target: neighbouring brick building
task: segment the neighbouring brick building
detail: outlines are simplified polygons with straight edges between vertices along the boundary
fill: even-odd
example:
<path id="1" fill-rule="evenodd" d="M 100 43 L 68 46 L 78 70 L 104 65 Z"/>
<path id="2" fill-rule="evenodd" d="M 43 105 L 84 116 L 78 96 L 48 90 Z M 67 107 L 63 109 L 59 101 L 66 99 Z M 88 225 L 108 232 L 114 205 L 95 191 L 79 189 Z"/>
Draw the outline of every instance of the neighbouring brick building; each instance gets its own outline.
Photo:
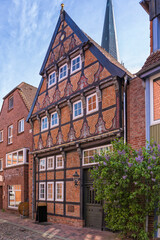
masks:
<path id="1" fill-rule="evenodd" d="M 28 201 L 28 174 L 29 158 L 32 157 L 28 154 L 31 149 L 32 145 L 32 130 L 30 125 L 25 121 L 29 112 L 32 103 L 37 89 L 29 84 L 23 82 L 20 84 L 10 92 L 3 98 L 3 103 L 0 114 L 0 207 L 8 211 L 16 212 L 18 208 L 18 203 Z"/>
<path id="2" fill-rule="evenodd" d="M 62 8 L 56 27 L 40 72 L 42 78 L 29 114 L 27 120 L 32 125 L 33 131 L 33 161 L 31 164 L 29 173 L 30 185 L 30 191 L 29 195 L 30 205 L 30 215 L 36 213 L 37 206 L 42 205 L 47 205 L 47 217 L 49 221 L 71 224 L 77 226 L 85 226 L 102 228 L 103 224 L 103 213 L 101 204 L 95 201 L 95 194 L 89 172 L 89 169 L 93 166 L 92 159 L 95 153 L 105 149 L 112 149 L 111 142 L 115 137 L 124 136 L 124 121 L 123 101 L 127 101 L 123 97 L 128 79 L 133 77 L 128 71 L 109 54 L 81 30 Z"/>
<path id="3" fill-rule="evenodd" d="M 146 60 L 141 70 L 137 74 L 142 80 L 143 85 L 145 90 L 145 94 L 143 97 L 145 101 L 145 104 L 143 103 L 145 114 L 145 131 L 146 139 L 149 143 L 152 139 L 153 140 L 160 144 L 160 0 L 144 0 L 140 2 L 140 3 L 149 16 L 150 24 L 150 56 Z M 153 229 L 154 221 L 160 222 L 160 217 L 155 215 L 149 217 L 148 226 L 147 226 L 149 231 Z M 160 237 L 160 228 L 155 233 L 155 237 Z"/>

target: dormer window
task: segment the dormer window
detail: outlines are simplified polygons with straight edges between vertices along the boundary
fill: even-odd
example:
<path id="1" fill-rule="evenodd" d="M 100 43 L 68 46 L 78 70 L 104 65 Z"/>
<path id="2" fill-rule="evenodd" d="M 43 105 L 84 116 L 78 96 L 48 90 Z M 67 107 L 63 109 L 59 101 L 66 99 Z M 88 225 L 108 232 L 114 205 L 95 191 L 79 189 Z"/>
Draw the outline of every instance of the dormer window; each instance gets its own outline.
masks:
<path id="1" fill-rule="evenodd" d="M 8 108 L 10 111 L 13 107 L 13 96 L 9 98 L 8 107 Z"/>
<path id="2" fill-rule="evenodd" d="M 61 68 L 60 66 L 59 73 L 59 80 L 61 80 L 65 78 L 65 76 L 66 78 L 68 74 L 67 69 L 68 71 L 67 64 L 64 64 Z"/>
<path id="3" fill-rule="evenodd" d="M 81 59 L 80 55 L 76 57 L 71 60 L 71 73 L 73 73 L 77 71 L 81 68 Z"/>
<path id="4" fill-rule="evenodd" d="M 48 87 L 52 86 L 52 85 L 56 84 L 56 72 L 55 71 L 53 72 L 50 74 L 49 73 L 48 83 Z"/>

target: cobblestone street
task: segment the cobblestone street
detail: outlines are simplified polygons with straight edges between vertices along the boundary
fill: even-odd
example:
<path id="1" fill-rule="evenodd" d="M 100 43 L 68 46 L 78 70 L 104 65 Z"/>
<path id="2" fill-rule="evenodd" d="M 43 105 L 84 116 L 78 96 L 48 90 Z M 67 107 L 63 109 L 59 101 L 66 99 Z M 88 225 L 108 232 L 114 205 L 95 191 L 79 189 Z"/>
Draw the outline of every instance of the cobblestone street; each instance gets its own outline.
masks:
<path id="1" fill-rule="evenodd" d="M 34 221 L 28 218 L 24 219 L 17 215 L 4 212 L 0 212 L 0 240 L 35 240 L 42 240 L 46 239 L 57 240 L 120 240 L 117 238 L 117 234 L 113 234 L 112 232 L 102 231 L 86 228 L 79 228 L 73 227 L 66 225 L 60 224 L 46 223 L 38 224 Z"/>

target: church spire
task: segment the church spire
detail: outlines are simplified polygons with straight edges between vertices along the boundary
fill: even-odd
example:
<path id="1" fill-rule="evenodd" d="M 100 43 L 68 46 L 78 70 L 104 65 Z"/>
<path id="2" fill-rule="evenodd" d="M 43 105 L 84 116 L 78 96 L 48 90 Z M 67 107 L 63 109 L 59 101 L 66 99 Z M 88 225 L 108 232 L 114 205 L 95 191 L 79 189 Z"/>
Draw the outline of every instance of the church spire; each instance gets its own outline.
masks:
<path id="1" fill-rule="evenodd" d="M 115 22 L 113 8 L 112 0 L 107 0 L 106 11 L 105 15 L 103 31 L 102 40 L 101 46 L 116 59 L 119 60 L 118 43 L 117 41 L 116 30 Z"/>

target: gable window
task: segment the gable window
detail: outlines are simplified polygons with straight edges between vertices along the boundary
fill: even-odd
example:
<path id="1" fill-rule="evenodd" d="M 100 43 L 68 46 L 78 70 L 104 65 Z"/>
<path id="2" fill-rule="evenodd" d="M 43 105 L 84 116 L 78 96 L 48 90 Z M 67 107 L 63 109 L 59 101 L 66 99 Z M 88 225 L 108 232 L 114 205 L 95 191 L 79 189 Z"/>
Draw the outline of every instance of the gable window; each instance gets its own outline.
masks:
<path id="1" fill-rule="evenodd" d="M 3 159 L 0 159 L 0 171 L 4 170 L 3 169 Z"/>
<path id="2" fill-rule="evenodd" d="M 54 157 L 48 157 L 47 160 L 47 169 L 54 169 Z"/>
<path id="3" fill-rule="evenodd" d="M 95 148 L 87 149 L 83 151 L 83 165 L 90 165 L 95 164 L 93 161 L 93 159 L 94 155 L 104 153 L 102 152 L 108 151 L 112 151 L 113 148 L 111 144 L 109 145 L 103 146 Z"/>
<path id="4" fill-rule="evenodd" d="M 62 155 L 57 155 L 56 158 L 56 169 L 59 169 L 64 167 L 64 163 Z"/>
<path id="5" fill-rule="evenodd" d="M 39 183 L 39 200 L 45 200 L 46 187 L 45 183 L 41 183 L 43 182 Z"/>
<path id="6" fill-rule="evenodd" d="M 55 71 L 50 74 L 49 73 L 48 86 L 49 87 L 55 84 L 56 82 L 56 72 Z"/>
<path id="7" fill-rule="evenodd" d="M 13 125 L 10 125 L 8 128 L 8 144 L 11 144 L 13 141 Z"/>
<path id="8" fill-rule="evenodd" d="M 95 93 L 87 97 L 87 114 L 97 111 L 98 109 L 97 94 Z"/>
<path id="9" fill-rule="evenodd" d="M 47 200 L 54 200 L 54 183 L 52 182 L 47 182 Z"/>
<path id="10" fill-rule="evenodd" d="M 71 73 L 73 73 L 81 68 L 81 60 L 80 55 L 76 57 L 71 60 Z"/>
<path id="11" fill-rule="evenodd" d="M 46 168 L 46 159 L 44 158 L 42 159 L 40 159 L 39 165 L 39 169 L 40 171 L 44 171 Z"/>
<path id="12" fill-rule="evenodd" d="M 0 142 L 3 142 L 3 130 L 1 130 L 0 133 Z"/>
<path id="13" fill-rule="evenodd" d="M 8 107 L 8 108 L 10 111 L 13 107 L 13 96 L 9 98 Z"/>
<path id="14" fill-rule="evenodd" d="M 160 76 L 159 78 L 157 74 L 157 78 L 154 77 L 154 80 L 152 77 L 151 82 L 150 94 L 151 98 L 151 124 L 155 124 L 160 123 L 160 96 L 159 98 L 160 94 Z"/>
<path id="15" fill-rule="evenodd" d="M 20 133 L 24 132 L 24 119 L 22 119 L 18 121 L 18 133 Z"/>
<path id="16" fill-rule="evenodd" d="M 21 201 L 21 185 L 11 185 L 9 186 L 8 187 L 8 207 L 18 208 L 18 206 Z"/>
<path id="17" fill-rule="evenodd" d="M 56 201 L 63 201 L 63 182 L 56 182 Z"/>
<path id="18" fill-rule="evenodd" d="M 41 130 L 43 131 L 47 129 L 48 129 L 48 119 L 46 115 L 45 118 L 44 116 L 41 120 Z"/>
<path id="19" fill-rule="evenodd" d="M 83 115 L 82 102 L 81 100 L 76 102 L 73 104 L 73 119 L 80 117 Z"/>
<path id="20" fill-rule="evenodd" d="M 61 68 L 60 66 L 59 73 L 59 80 L 61 80 L 66 77 L 67 77 L 67 73 L 68 75 L 67 71 L 68 69 L 67 68 L 67 64 L 63 65 Z"/>
<path id="21" fill-rule="evenodd" d="M 59 120 L 57 112 L 55 112 L 51 114 L 51 127 L 54 127 L 58 125 L 59 124 Z"/>

